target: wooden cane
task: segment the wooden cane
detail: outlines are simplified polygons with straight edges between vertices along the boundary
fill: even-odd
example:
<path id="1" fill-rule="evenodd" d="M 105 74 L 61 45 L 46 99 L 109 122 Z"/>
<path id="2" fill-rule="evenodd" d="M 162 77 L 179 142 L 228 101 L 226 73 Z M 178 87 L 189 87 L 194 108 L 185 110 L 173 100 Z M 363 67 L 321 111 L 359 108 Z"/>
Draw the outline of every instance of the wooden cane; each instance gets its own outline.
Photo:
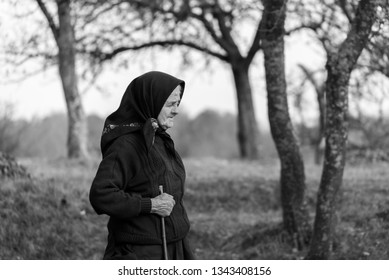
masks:
<path id="1" fill-rule="evenodd" d="M 162 233 L 163 248 L 164 258 L 166 260 L 168 260 L 168 256 L 167 247 L 166 237 L 165 222 L 164 217 L 161 217 Z M 159 187 L 160 194 L 164 193 L 163 192 L 163 187 L 161 184 Z"/>

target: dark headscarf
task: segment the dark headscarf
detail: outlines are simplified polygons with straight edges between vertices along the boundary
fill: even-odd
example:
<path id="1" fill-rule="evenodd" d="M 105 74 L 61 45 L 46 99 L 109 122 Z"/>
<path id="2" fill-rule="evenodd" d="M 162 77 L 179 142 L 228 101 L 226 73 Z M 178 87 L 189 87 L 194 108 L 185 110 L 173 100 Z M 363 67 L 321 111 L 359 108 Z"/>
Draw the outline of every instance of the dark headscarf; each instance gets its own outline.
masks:
<path id="1" fill-rule="evenodd" d="M 103 154 L 115 139 L 123 135 L 137 131 L 142 130 L 145 140 L 146 147 L 149 150 L 153 143 L 154 136 L 158 127 L 156 120 L 167 99 L 178 85 L 182 86 L 181 94 L 181 98 L 183 93 L 185 85 L 184 81 L 162 72 L 152 71 L 144 74 L 134 79 L 127 88 L 122 98 L 119 108 L 106 118 L 101 139 L 101 150 Z M 166 134 L 162 130 L 161 133 Z"/>

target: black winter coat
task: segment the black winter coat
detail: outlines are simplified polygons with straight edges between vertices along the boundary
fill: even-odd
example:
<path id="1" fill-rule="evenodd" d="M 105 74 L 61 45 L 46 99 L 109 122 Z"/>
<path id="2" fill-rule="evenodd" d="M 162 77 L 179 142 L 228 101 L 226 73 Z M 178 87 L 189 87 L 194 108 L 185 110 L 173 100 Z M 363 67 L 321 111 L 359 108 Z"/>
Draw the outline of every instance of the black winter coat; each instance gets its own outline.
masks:
<path id="1" fill-rule="evenodd" d="M 115 243 L 148 244 L 162 244 L 160 216 L 151 213 L 151 198 L 159 195 L 159 185 L 163 185 L 165 192 L 173 196 L 176 203 L 170 215 L 165 218 L 167 243 L 184 239 L 189 230 L 189 221 L 182 201 L 185 181 L 185 171 L 183 163 L 177 152 L 172 153 L 167 147 L 174 147 L 169 135 L 156 133 L 154 143 L 149 152 L 147 150 L 142 133 L 139 131 L 121 136 L 114 141 L 105 152 L 90 190 L 90 201 L 97 214 L 106 214 L 110 216 L 108 227 L 109 232 L 113 237 Z"/>

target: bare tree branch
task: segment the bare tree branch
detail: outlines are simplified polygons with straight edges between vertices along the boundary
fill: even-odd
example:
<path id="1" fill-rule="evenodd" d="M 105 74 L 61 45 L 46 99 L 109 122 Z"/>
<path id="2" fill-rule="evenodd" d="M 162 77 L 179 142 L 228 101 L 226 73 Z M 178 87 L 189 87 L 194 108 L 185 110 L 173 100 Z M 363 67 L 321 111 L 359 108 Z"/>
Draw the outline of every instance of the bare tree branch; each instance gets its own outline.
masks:
<path id="1" fill-rule="evenodd" d="M 50 28 L 56 41 L 58 41 L 59 37 L 59 30 L 54 21 L 53 17 L 48 10 L 46 6 L 43 2 L 42 0 L 36 0 L 40 8 L 47 20 Z"/>
<path id="2" fill-rule="evenodd" d="M 101 10 L 86 16 L 85 21 L 84 19 L 84 24 L 88 24 L 97 20 L 102 14 L 106 13 L 123 4 L 123 2 L 119 0 L 119 1 L 115 3 L 111 3 L 110 0 L 103 4 L 108 4 L 108 6 L 101 9 Z M 91 5 L 92 5 L 92 10 L 96 10 L 96 5 L 94 2 L 93 4 L 89 3 Z M 88 3 L 87 2 L 85 3 L 81 3 L 85 5 L 86 7 Z"/>
<path id="3" fill-rule="evenodd" d="M 219 28 L 223 38 L 225 38 L 226 46 L 228 49 L 227 51 L 229 54 L 240 55 L 239 49 L 238 48 L 234 40 L 231 35 L 231 28 L 227 26 L 225 21 L 226 17 L 227 16 L 223 15 L 224 11 L 221 8 L 218 3 L 214 5 L 216 6 L 213 10 L 213 14 L 217 20 Z"/>
<path id="4" fill-rule="evenodd" d="M 153 3 L 149 3 L 146 1 L 135 0 L 133 1 L 129 1 L 130 4 L 136 5 L 139 7 L 151 9 L 152 11 L 161 13 L 163 15 L 172 15 L 176 20 L 180 21 L 187 17 L 190 17 L 200 22 L 208 32 L 211 36 L 214 41 L 228 54 L 231 52 L 231 47 L 229 43 L 225 40 L 224 40 L 223 36 L 219 36 L 212 23 L 208 20 L 206 16 L 209 10 L 214 9 L 214 5 L 209 3 L 205 3 L 201 2 L 199 6 L 194 7 L 190 7 L 187 2 L 183 12 L 179 11 L 175 11 L 173 5 L 168 9 L 162 7 L 157 4 Z M 225 60 L 225 59 L 228 56 L 221 58 L 218 54 L 216 55 L 204 50 L 204 48 L 192 47 L 200 51 L 204 51 L 204 52 Z M 198 13 L 194 12 L 194 8 L 198 8 L 202 13 Z M 212 17 L 215 15 L 211 13 Z M 187 45 L 185 44 L 178 44 L 181 45 Z"/>
<path id="5" fill-rule="evenodd" d="M 302 24 L 294 27 L 290 29 L 285 31 L 285 35 L 289 36 L 298 31 L 304 30 L 305 29 L 309 29 L 314 31 L 315 32 L 320 28 L 323 22 L 315 22 L 307 24 Z"/>
<path id="6" fill-rule="evenodd" d="M 28 73 L 23 74 L 22 77 L 10 79 L 7 79 L 7 81 L 1 81 L 0 83 L 4 85 L 7 85 L 18 84 L 30 78 L 38 75 L 46 71 L 47 71 L 47 69 L 51 67 L 56 66 L 56 63 L 53 63 L 49 65 L 46 65 L 38 70 L 32 71 Z"/>
<path id="7" fill-rule="evenodd" d="M 347 4 L 345 0 L 338 0 L 338 4 L 341 9 L 342 10 L 344 14 L 347 18 L 350 23 L 352 22 L 353 18 L 349 12 L 347 8 Z"/>
<path id="8" fill-rule="evenodd" d="M 99 52 L 94 54 L 95 56 L 100 57 L 101 60 L 107 60 L 111 59 L 116 55 L 123 52 L 131 50 L 138 50 L 143 48 L 147 48 L 155 46 L 169 46 L 179 45 L 188 47 L 205 53 L 218 58 L 222 60 L 227 62 L 228 61 L 228 57 L 219 53 L 217 53 L 208 49 L 204 47 L 202 47 L 194 43 L 181 40 L 165 40 L 161 41 L 154 41 L 146 43 L 133 46 L 129 46 L 116 48 L 116 49 L 109 53 Z"/>
<path id="9" fill-rule="evenodd" d="M 217 35 L 216 31 L 210 22 L 206 19 L 205 14 L 205 13 L 202 9 L 202 13 L 200 14 L 191 13 L 191 16 L 196 19 L 200 21 L 203 25 L 204 27 L 209 33 L 215 42 L 223 49 L 228 53 L 229 49 L 229 47 L 227 43 L 222 38 Z"/>
<path id="10" fill-rule="evenodd" d="M 261 33 L 262 27 L 262 20 L 261 20 L 258 25 L 253 41 L 247 55 L 246 59 L 249 64 L 251 63 L 256 53 L 260 50 L 261 46 L 260 44 L 262 35 L 261 37 L 262 31 Z"/>
<path id="11" fill-rule="evenodd" d="M 304 73 L 306 77 L 311 83 L 314 87 L 316 92 L 320 92 L 324 91 L 324 82 L 323 84 L 319 84 L 315 78 L 313 77 L 314 73 L 305 66 L 302 64 L 298 64 L 298 66 Z"/>
<path id="12" fill-rule="evenodd" d="M 102 72 L 103 70 L 103 66 L 101 65 L 96 65 L 93 70 L 88 69 L 84 71 L 84 72 L 81 76 L 86 80 L 88 79 L 86 78 L 88 71 L 92 76 L 85 86 L 85 88 L 81 90 L 80 89 L 81 95 L 83 95 L 88 91 L 95 85 L 98 78 Z"/>

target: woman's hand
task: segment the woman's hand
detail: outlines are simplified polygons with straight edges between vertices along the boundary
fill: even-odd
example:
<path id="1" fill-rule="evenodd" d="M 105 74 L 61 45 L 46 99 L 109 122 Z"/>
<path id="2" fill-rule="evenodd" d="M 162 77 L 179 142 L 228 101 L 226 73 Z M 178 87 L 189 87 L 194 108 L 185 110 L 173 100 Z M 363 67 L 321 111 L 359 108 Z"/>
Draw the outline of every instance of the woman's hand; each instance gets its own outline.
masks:
<path id="1" fill-rule="evenodd" d="M 151 199 L 152 206 L 151 213 L 154 213 L 159 215 L 163 217 L 169 216 L 175 204 L 175 200 L 174 200 L 173 196 L 166 193 L 162 193 L 162 194 L 156 197 Z"/>

